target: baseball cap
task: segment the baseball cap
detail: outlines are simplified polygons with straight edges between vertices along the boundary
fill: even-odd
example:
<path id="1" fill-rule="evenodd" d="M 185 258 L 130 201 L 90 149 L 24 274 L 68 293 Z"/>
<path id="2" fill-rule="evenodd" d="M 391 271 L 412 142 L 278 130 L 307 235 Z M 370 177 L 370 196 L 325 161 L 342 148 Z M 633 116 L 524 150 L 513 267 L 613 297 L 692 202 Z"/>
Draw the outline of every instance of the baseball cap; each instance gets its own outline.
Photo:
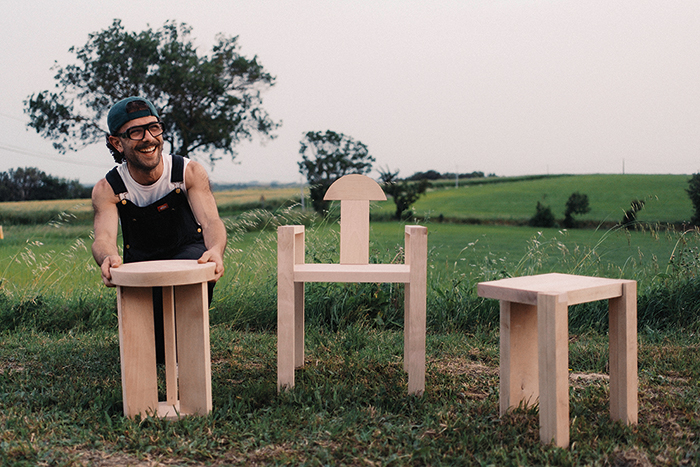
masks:
<path id="1" fill-rule="evenodd" d="M 144 98 L 136 96 L 132 96 L 119 101 L 112 106 L 108 114 L 107 119 L 110 134 L 115 135 L 122 126 L 129 121 L 139 118 L 153 115 L 154 117 L 159 118 L 158 114 L 153 104 L 148 100 Z"/>

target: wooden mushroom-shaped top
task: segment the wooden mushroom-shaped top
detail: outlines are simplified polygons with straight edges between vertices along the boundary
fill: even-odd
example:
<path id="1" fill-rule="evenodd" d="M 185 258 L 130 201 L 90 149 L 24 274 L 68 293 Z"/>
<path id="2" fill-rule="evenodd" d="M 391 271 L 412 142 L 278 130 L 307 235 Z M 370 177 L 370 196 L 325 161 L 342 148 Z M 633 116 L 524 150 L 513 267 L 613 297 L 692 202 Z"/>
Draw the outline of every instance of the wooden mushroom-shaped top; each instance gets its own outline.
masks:
<path id="1" fill-rule="evenodd" d="M 365 175 L 357 174 L 350 174 L 342 177 L 335 181 L 329 188 L 324 197 L 325 200 L 340 200 L 341 204 L 340 231 L 341 242 L 340 247 L 340 264 L 368 264 L 369 250 L 369 200 L 386 200 L 386 196 L 378 183 Z"/>
<path id="2" fill-rule="evenodd" d="M 350 174 L 342 177 L 335 181 L 329 188 L 324 197 L 324 200 L 383 200 L 387 199 L 385 194 L 377 182 L 367 176 L 359 174 Z"/>

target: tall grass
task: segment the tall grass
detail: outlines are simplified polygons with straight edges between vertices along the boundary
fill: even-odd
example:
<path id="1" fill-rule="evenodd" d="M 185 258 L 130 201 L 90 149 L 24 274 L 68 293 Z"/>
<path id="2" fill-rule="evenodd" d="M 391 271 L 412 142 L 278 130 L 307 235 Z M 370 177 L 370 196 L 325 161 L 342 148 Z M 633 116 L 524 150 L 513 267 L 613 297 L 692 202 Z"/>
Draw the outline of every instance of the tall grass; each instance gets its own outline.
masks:
<path id="1" fill-rule="evenodd" d="M 700 233 L 696 230 L 681 232 L 654 229 L 633 233 L 618 228 L 597 232 L 594 243 L 587 245 L 572 240 L 570 232 L 554 230 L 533 231 L 517 259 L 499 253 L 475 239 L 456 253 L 445 254 L 431 245 L 428 261 L 428 329 L 434 333 L 487 331 L 498 327 L 498 306 L 496 301 L 476 297 L 476 283 L 483 281 L 515 276 L 552 272 L 632 279 L 638 281 L 638 310 L 640 329 L 700 329 L 699 306 Z M 90 227 L 63 218 L 53 221 L 53 225 L 30 231 L 28 227 L 9 227 L 10 238 L 16 238 L 13 229 L 35 238 L 23 241 L 13 240 L 3 244 L 0 265 L 0 330 L 23 328 L 46 331 L 116 327 L 116 304 L 114 290 L 104 287 L 89 251 Z M 307 262 L 337 262 L 339 239 L 335 212 L 322 220 L 293 206 L 273 212 L 256 209 L 225 220 L 230 239 L 225 255 L 226 274 L 217 285 L 210 315 L 211 323 L 238 330 L 274 331 L 276 325 L 276 227 L 285 224 L 307 225 Z M 306 322 L 312 327 L 335 332 L 358 324 L 381 330 L 400 330 L 403 325 L 403 286 L 394 284 L 352 284 L 316 283 L 306 285 Z M 395 223 L 377 223 L 372 235 L 370 261 L 380 263 L 403 262 L 402 225 Z M 574 307 L 569 315 L 573 332 L 607 329 L 607 307 L 603 301 Z M 668 246 L 669 258 L 648 256 L 640 246 L 633 255 L 609 260 L 609 245 L 626 238 L 632 243 L 632 235 L 649 237 Z"/>

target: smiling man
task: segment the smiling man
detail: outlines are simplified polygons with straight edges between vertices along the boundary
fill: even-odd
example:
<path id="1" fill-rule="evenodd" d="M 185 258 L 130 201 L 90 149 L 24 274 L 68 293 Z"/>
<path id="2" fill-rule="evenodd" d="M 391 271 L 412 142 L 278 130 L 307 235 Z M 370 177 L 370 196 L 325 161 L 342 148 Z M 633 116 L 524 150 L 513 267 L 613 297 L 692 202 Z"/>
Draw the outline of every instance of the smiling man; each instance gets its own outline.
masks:
<path id="1" fill-rule="evenodd" d="M 142 97 L 129 97 L 114 104 L 108 114 L 107 146 L 118 165 L 96 184 L 92 193 L 95 238 L 92 247 L 93 256 L 100 268 L 103 282 L 112 287 L 110 268 L 123 264 L 116 244 L 120 221 L 122 229 L 124 262 L 172 259 L 197 259 L 201 262 L 215 262 L 216 281 L 224 272 L 223 255 L 226 244 L 226 230 L 219 216 L 206 172 L 200 164 L 182 157 L 163 154 L 163 125 L 153 104 Z M 162 293 L 154 288 L 154 316 L 156 327 L 158 361 L 162 361 L 162 330 Z M 209 300 L 215 283 L 210 283 Z"/>

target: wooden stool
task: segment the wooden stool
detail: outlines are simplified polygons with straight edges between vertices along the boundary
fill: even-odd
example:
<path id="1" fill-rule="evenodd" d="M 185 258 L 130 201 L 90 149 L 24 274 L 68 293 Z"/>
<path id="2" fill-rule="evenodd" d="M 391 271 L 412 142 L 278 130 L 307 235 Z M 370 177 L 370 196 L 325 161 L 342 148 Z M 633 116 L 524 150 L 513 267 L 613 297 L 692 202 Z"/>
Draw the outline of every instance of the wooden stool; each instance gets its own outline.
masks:
<path id="1" fill-rule="evenodd" d="M 548 443 L 552 441 L 558 446 L 567 447 L 569 442 L 568 353 L 568 306 L 599 300 L 609 299 L 610 408 L 611 418 L 627 424 L 636 424 L 638 408 L 636 281 L 620 280 L 552 273 L 479 283 L 477 287 L 478 296 L 500 300 L 500 414 L 504 415 L 510 407 L 516 407 L 521 401 L 531 406 L 539 397 L 540 435 L 542 441 Z"/>
<path id="2" fill-rule="evenodd" d="M 124 413 L 128 417 L 151 415 L 171 419 L 184 415 L 196 414 L 205 415 L 212 410 L 208 298 L 207 282 L 215 278 L 215 263 L 200 264 L 195 260 L 168 260 L 130 263 L 111 269 L 112 281 L 117 286 L 120 350 Z M 166 401 L 158 403 L 152 287 L 163 287 L 163 311 L 165 354 Z"/>

